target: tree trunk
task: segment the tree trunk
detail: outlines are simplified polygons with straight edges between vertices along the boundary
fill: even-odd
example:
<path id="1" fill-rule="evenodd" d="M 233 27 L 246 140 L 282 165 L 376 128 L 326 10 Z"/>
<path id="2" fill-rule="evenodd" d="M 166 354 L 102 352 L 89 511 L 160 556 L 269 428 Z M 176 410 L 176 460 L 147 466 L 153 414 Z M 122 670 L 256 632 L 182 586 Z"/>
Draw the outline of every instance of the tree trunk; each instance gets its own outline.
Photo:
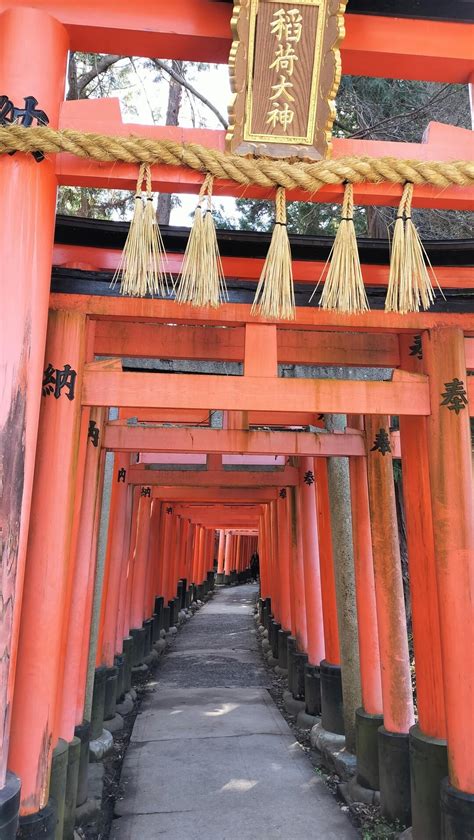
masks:
<path id="1" fill-rule="evenodd" d="M 170 78 L 166 120 L 166 125 L 177 126 L 179 119 L 179 113 L 182 101 L 182 86 L 172 78 Z M 158 200 L 156 216 L 159 224 L 169 225 L 171 210 L 171 194 L 165 193 L 160 193 Z M 179 75 L 184 76 L 185 70 L 184 62 L 173 60 L 172 67 Z"/>

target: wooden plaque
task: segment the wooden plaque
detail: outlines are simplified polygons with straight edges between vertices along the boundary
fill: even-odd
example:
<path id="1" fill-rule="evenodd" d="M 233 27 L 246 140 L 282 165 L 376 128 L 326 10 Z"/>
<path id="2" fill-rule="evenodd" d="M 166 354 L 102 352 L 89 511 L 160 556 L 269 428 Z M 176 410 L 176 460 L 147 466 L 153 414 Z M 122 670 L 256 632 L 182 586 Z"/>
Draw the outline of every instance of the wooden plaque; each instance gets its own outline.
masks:
<path id="1" fill-rule="evenodd" d="M 292 157 L 314 160 L 330 156 L 332 126 L 335 116 L 334 102 L 341 76 L 339 44 L 344 36 L 344 13 L 346 0 L 296 0 L 292 2 L 277 0 L 241 0 L 234 8 L 231 24 L 234 38 L 229 59 L 233 99 L 229 110 L 230 122 L 226 140 L 228 150 L 234 153 L 263 155 L 275 158 Z"/>

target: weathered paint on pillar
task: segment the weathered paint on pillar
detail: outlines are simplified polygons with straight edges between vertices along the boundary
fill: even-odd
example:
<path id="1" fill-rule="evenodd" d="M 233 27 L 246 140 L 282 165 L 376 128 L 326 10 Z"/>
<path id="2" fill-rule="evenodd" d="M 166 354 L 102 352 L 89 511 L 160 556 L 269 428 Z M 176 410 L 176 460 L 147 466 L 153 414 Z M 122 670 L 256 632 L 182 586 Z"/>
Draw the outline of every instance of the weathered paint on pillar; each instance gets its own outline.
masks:
<path id="1" fill-rule="evenodd" d="M 326 458 L 314 458 L 314 465 L 316 480 L 316 495 L 321 583 L 325 654 L 326 661 L 333 665 L 340 665 L 339 636 L 335 584 L 330 509 Z"/>
<path id="2" fill-rule="evenodd" d="M 12 716 L 9 767 L 22 778 L 22 814 L 33 813 L 45 806 L 48 798 L 49 774 L 60 673 L 60 659 L 65 655 L 63 629 L 69 573 L 71 534 L 81 414 L 81 396 L 82 374 L 85 354 L 86 322 L 84 315 L 70 312 L 50 312 L 44 365 L 58 371 L 70 365 L 67 381 L 56 398 L 53 392 L 44 391 L 38 433 L 37 455 L 31 511 L 14 700 Z"/>
<path id="3" fill-rule="evenodd" d="M 317 522 L 314 466 L 312 458 L 301 458 L 299 468 L 300 481 L 298 490 L 302 522 L 302 533 L 306 614 L 307 628 L 307 651 L 309 664 L 318 666 L 325 657 L 323 622 Z"/>
<path id="4" fill-rule="evenodd" d="M 141 629 L 144 618 L 143 609 L 149 545 L 151 502 L 151 497 L 141 495 L 139 500 L 136 542 L 134 556 L 131 608 L 131 628 L 136 629 Z"/>
<path id="5" fill-rule="evenodd" d="M 290 572 L 292 583 L 292 618 L 294 615 L 294 625 L 293 632 L 296 638 L 298 651 L 307 652 L 307 631 L 304 574 L 303 549 L 301 527 L 301 518 L 299 514 L 298 503 L 295 487 L 290 487 L 288 491 L 291 527 L 290 536 L 290 558 L 291 568 Z"/>
<path id="6" fill-rule="evenodd" d="M 289 528 L 287 504 L 287 491 L 282 496 L 280 492 L 277 504 L 278 549 L 279 556 L 280 578 L 280 620 L 283 630 L 291 630 L 291 610 L 290 587 L 290 572 L 289 533 Z"/>
<path id="7" fill-rule="evenodd" d="M 114 663 L 114 656 L 116 652 L 116 638 L 119 603 L 120 586 L 122 577 L 123 554 L 127 522 L 126 521 L 128 490 L 126 482 L 118 479 L 124 474 L 120 470 L 127 470 L 129 462 L 128 454 L 118 452 L 115 457 L 114 472 L 112 483 L 110 522 L 107 550 L 109 572 L 106 589 L 102 601 L 102 609 L 104 613 L 102 637 L 100 644 L 100 663 L 110 668 Z"/>
<path id="8" fill-rule="evenodd" d="M 328 462 L 328 481 L 334 566 L 340 648 L 341 672 L 344 712 L 344 723 L 346 747 L 349 751 L 355 752 L 355 711 L 361 704 L 360 670 L 353 547 L 349 466 L 347 458 L 329 457 Z M 325 420 L 327 430 L 331 432 L 344 431 L 346 424 L 346 415 L 326 415 Z"/>
<path id="9" fill-rule="evenodd" d="M 404 602 L 392 462 L 390 452 L 387 448 L 389 437 L 389 418 L 385 416 L 366 416 L 365 420 L 368 464 L 368 482 L 375 581 L 381 667 L 384 725 L 385 729 L 393 733 L 407 733 L 414 721 L 406 620 Z"/>
<path id="10" fill-rule="evenodd" d="M 353 543 L 357 608 L 362 704 L 365 711 L 370 714 L 381 715 L 383 710 L 379 644 L 371 531 L 367 473 L 367 459 L 361 456 L 349 458 L 351 497 Z M 350 428 L 363 428 L 363 419 L 352 415 L 349 420 Z"/>
<path id="11" fill-rule="evenodd" d="M 418 723 L 423 733 L 431 737 L 446 739 L 446 721 L 442 667 L 442 658 L 435 554 L 429 472 L 426 417 L 401 416 L 399 420 L 402 463 L 402 474 L 407 540 L 416 676 Z M 409 351 L 414 339 L 409 336 L 400 336 L 400 350 L 403 367 L 414 372 L 422 372 L 422 363 Z"/>
<path id="12" fill-rule="evenodd" d="M 64 667 L 58 725 L 59 736 L 68 742 L 72 738 L 75 726 L 82 722 L 82 708 L 78 719 L 76 706 L 80 680 L 85 681 L 85 675 L 81 668 L 84 646 L 89 637 L 90 625 L 90 610 L 88 604 L 89 582 L 94 573 L 95 556 L 91 552 L 96 507 L 100 485 L 100 475 L 99 471 L 101 454 L 100 446 L 95 447 L 89 439 L 87 447 L 84 476 L 82 486 L 76 490 L 76 497 L 81 501 L 78 529 L 78 537 L 76 545 L 72 549 L 71 562 L 73 566 L 72 592 L 67 625 L 67 653 L 64 659 Z M 105 412 L 104 408 L 93 408 L 90 417 L 102 434 Z"/>
<path id="13" fill-rule="evenodd" d="M 2 532 L 0 588 L 4 606 L 0 614 L 0 706 L 2 710 L 0 730 L 0 789 L 4 785 L 8 753 L 8 745 L 17 654 L 26 553 L 39 418 L 48 312 L 57 182 L 54 155 L 38 164 L 33 155 L 18 154 L 0 156 L 0 180 L 2 187 L 0 214 L 2 327 L 0 331 L 0 487 L 0 528 Z M 57 127 L 60 103 L 63 99 L 68 45 L 67 33 L 60 23 L 41 11 L 29 8 L 9 8 L 0 15 L 0 90 L 18 107 L 24 107 L 24 97 L 34 95 L 38 100 L 38 107 L 46 112 L 52 127 Z M 23 52 L 28 43 L 27 59 Z"/>
<path id="14" fill-rule="evenodd" d="M 464 338 L 462 331 L 454 328 L 440 328 L 423 335 L 424 368 L 430 379 L 431 414 L 428 420 L 428 449 L 441 635 L 447 726 L 449 776 L 451 784 L 461 791 L 474 794 L 474 764 L 472 759 L 474 744 L 474 671 L 468 659 L 474 648 L 474 508 L 469 409 L 466 396 L 467 384 Z"/>

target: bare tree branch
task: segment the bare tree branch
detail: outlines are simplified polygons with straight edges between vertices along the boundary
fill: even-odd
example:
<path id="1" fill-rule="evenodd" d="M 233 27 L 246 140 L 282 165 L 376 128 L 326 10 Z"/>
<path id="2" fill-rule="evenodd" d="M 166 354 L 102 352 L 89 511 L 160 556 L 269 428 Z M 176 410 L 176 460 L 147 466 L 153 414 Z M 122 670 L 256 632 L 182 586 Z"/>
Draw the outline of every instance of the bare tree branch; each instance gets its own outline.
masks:
<path id="1" fill-rule="evenodd" d="M 380 127 L 394 121 L 398 121 L 404 119 L 414 116 L 426 110 L 436 100 L 440 97 L 442 93 L 448 90 L 451 86 L 450 84 L 446 84 L 426 101 L 423 105 L 400 114 L 388 117 L 380 121 L 361 130 L 359 130 L 349 135 L 349 138 L 361 138 L 366 136 Z"/>
<path id="2" fill-rule="evenodd" d="M 74 52 L 71 52 L 70 57 L 68 71 L 68 80 L 69 86 L 67 100 L 88 98 L 84 90 L 91 82 L 124 57 L 120 55 L 105 55 L 100 58 L 89 71 L 80 76 L 77 75 L 77 64 Z"/>
<path id="3" fill-rule="evenodd" d="M 152 59 L 152 63 L 159 69 L 165 72 L 169 75 L 179 84 L 190 92 L 194 96 L 202 102 L 205 106 L 211 110 L 226 130 L 228 127 L 228 122 L 214 105 L 186 79 L 170 67 L 162 59 Z"/>

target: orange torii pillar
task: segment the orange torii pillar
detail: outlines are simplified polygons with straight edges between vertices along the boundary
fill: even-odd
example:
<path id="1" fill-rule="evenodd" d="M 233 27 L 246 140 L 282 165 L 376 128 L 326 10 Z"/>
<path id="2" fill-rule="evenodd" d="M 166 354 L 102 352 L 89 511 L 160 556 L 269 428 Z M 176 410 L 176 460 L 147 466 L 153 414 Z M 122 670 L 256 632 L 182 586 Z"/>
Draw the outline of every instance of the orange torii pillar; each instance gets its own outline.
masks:
<path id="1" fill-rule="evenodd" d="M 100 628 L 98 641 L 96 666 L 107 668 L 105 705 L 104 709 L 104 721 L 110 720 L 114 717 L 117 697 L 122 695 L 122 688 L 119 684 L 119 669 L 115 662 L 120 586 L 123 572 L 124 542 L 125 542 L 128 486 L 121 478 L 129 466 L 129 455 L 117 452 L 114 459 L 114 470 L 112 476 L 112 486 L 108 538 L 106 554 L 106 566 L 102 597 Z M 120 676 L 122 676 L 123 661 L 119 659 L 120 669 Z"/>
<path id="2" fill-rule="evenodd" d="M 51 823 L 64 818 L 65 774 L 67 770 L 67 743 L 58 737 L 59 724 L 58 707 L 62 686 L 62 663 L 66 654 L 66 631 L 69 614 L 70 582 L 73 572 L 70 553 L 79 450 L 85 458 L 85 447 L 80 445 L 80 429 L 87 439 L 87 425 L 81 424 L 81 385 L 86 343 L 86 319 L 82 314 L 53 311 L 49 315 L 45 368 L 51 369 L 54 383 L 44 388 L 38 434 L 37 455 L 31 511 L 15 688 L 12 713 L 9 765 L 21 779 L 21 812 L 26 825 L 36 824 L 48 837 Z M 55 777 L 56 814 L 48 802 L 52 753 L 53 747 L 58 768 Z"/>
<path id="3" fill-rule="evenodd" d="M 233 543 L 234 539 L 233 535 L 227 530 L 225 537 L 224 567 L 224 581 L 225 585 L 230 585 L 230 580 L 231 568 Z"/>
<path id="4" fill-rule="evenodd" d="M 447 741 L 449 776 L 441 785 L 442 836 L 447 838 L 468 837 L 474 833 L 474 673 L 473 662 L 474 640 L 474 509 L 471 438 L 464 339 L 462 331 L 455 328 L 439 328 L 423 334 L 422 342 L 424 370 L 429 376 L 431 404 L 431 414 L 428 420 L 428 449 L 441 640 L 444 692 L 446 708 Z"/>
<path id="5" fill-rule="evenodd" d="M 325 663 L 321 668 L 321 690 L 324 728 L 329 715 L 328 705 L 336 712 L 337 707 L 334 689 L 339 690 L 339 672 L 341 676 L 343 706 L 340 714 L 333 717 L 331 730 L 345 736 L 345 748 L 351 753 L 355 753 L 355 714 L 361 703 L 360 674 L 356 596 L 352 527 L 349 463 L 348 458 L 340 457 L 329 457 L 327 463 L 333 557 L 335 572 L 335 582 L 341 666 L 340 670 L 332 668 Z M 326 414 L 325 419 L 326 429 L 330 432 L 344 432 L 346 425 L 346 416 L 342 414 Z"/>
<path id="6" fill-rule="evenodd" d="M 161 627 L 161 609 L 162 605 L 158 596 L 157 577 L 159 561 L 160 541 L 160 534 L 163 518 L 163 510 L 164 504 L 155 498 L 152 503 L 152 509 L 150 523 L 149 554 L 148 569 L 146 592 L 145 615 L 151 616 L 152 624 L 152 634 L 151 638 L 153 644 L 159 640 Z"/>
<path id="7" fill-rule="evenodd" d="M 147 630 L 144 625 L 144 616 L 143 609 L 149 548 L 151 504 L 151 499 L 145 492 L 150 488 L 142 488 L 140 492 L 137 521 L 136 541 L 133 556 L 133 564 L 130 611 L 130 634 L 133 640 L 133 664 L 137 665 L 142 663 L 148 652 Z"/>
<path id="8" fill-rule="evenodd" d="M 280 621 L 281 627 L 278 633 L 278 665 L 280 670 L 287 674 L 287 638 L 291 635 L 292 629 L 290 590 L 290 547 L 288 501 L 286 488 L 282 488 L 279 492 L 277 503 L 277 515 L 278 549 L 280 573 Z"/>
<path id="9" fill-rule="evenodd" d="M 314 458 L 314 465 L 316 480 L 316 506 L 317 514 L 321 583 L 323 622 L 325 655 L 324 664 L 331 667 L 331 674 L 336 674 L 338 702 L 342 704 L 342 689 L 340 679 L 340 667 L 339 638 L 333 556 L 331 524 L 327 470 L 327 458 Z M 326 703 L 326 713 L 328 710 L 328 703 Z"/>
<path id="10" fill-rule="evenodd" d="M 119 598 L 117 616 L 115 648 L 120 652 L 123 659 L 123 690 L 125 694 L 131 687 L 131 673 L 133 653 L 133 639 L 129 634 L 127 603 L 130 549 L 134 533 L 135 525 L 134 506 L 138 504 L 138 496 L 133 485 L 128 485 L 126 503 L 124 538 L 122 550 L 122 568 L 119 586 Z M 119 472 L 119 468 L 115 470 L 113 480 L 122 483 L 126 480 L 128 468 L 124 474 Z"/>
<path id="11" fill-rule="evenodd" d="M 356 710 L 356 730 L 357 782 L 363 787 L 379 791 L 378 730 L 383 724 L 383 710 L 379 645 L 370 516 L 367 471 L 367 458 L 358 456 L 349 458 L 351 493 L 352 525 L 358 625 L 360 673 L 362 706 Z M 348 415 L 348 425 L 352 428 L 363 429 L 363 418 L 356 415 Z"/>
<path id="12" fill-rule="evenodd" d="M 320 664 L 325 657 L 320 565 L 314 467 L 314 458 L 300 458 L 298 494 L 302 525 L 302 532 L 307 633 L 307 661 L 304 668 L 304 682 L 305 714 L 313 717 L 320 715 L 321 709 L 320 674 Z"/>
<path id="13" fill-rule="evenodd" d="M 266 506 L 265 514 L 267 518 L 267 522 L 266 526 L 268 535 L 269 553 L 269 563 L 271 579 L 271 614 L 268 619 L 268 648 L 267 656 L 269 664 L 273 666 L 278 665 L 278 655 L 279 633 L 281 629 L 281 600 L 280 593 L 281 589 L 280 568 L 279 543 L 278 527 L 277 506 L 276 499 Z M 263 647 L 267 647 L 266 643 Z"/>
<path id="14" fill-rule="evenodd" d="M 302 700 L 304 696 L 304 679 L 298 679 L 299 673 L 296 664 L 299 658 L 305 659 L 307 648 L 306 596 L 304 578 L 303 536 L 299 502 L 296 487 L 289 487 L 288 491 L 290 518 L 290 570 L 291 610 L 293 623 L 293 634 L 287 638 L 288 677 L 289 692 L 294 700 Z M 288 702 L 293 706 L 289 697 Z"/>
<path id="15" fill-rule="evenodd" d="M 443 672 L 434 540 L 427 440 L 427 418 L 420 416 L 401 416 L 399 420 L 402 461 L 403 491 L 407 539 L 409 575 L 416 675 L 418 723 L 410 729 L 410 756 L 412 807 L 412 829 L 414 840 L 422 840 L 426 836 L 438 840 L 441 836 L 440 783 L 448 774 L 446 738 L 446 717 L 444 697 Z M 399 336 L 400 354 L 403 368 L 415 372 L 423 372 L 421 336 Z"/>
<path id="16" fill-rule="evenodd" d="M 182 531 L 183 521 L 182 517 L 177 515 L 173 517 L 174 521 L 173 537 L 169 561 L 170 562 L 169 571 L 169 577 L 168 604 L 170 608 L 170 625 L 175 627 L 178 622 L 179 605 L 178 588 L 179 569 L 182 538 Z"/>
<path id="17" fill-rule="evenodd" d="M 168 603 L 166 588 L 167 588 L 167 577 L 168 571 L 167 567 L 172 526 L 172 506 L 166 502 L 163 502 L 162 509 L 162 517 L 159 542 L 159 551 L 157 581 L 157 589 L 158 599 L 155 603 L 160 608 L 160 628 L 167 632 L 169 631 L 170 623 L 170 610 Z"/>
<path id="18" fill-rule="evenodd" d="M 218 558 L 217 575 L 216 583 L 221 585 L 224 581 L 224 573 L 225 575 L 224 566 L 225 544 L 225 532 L 222 528 L 219 531 Z"/>
<path id="19" fill-rule="evenodd" d="M 103 466 L 99 441 L 102 435 L 105 412 L 104 408 L 94 408 L 90 413 L 90 420 L 98 432 L 98 440 L 88 439 L 84 474 L 79 476 L 76 491 L 77 525 L 74 529 L 75 541 L 71 548 L 71 560 L 73 571 L 69 614 L 66 628 L 67 640 L 62 683 L 61 700 L 58 705 L 60 737 L 69 743 L 67 781 L 65 800 L 64 837 L 72 836 L 75 819 L 75 804 L 82 804 L 87 796 L 87 771 L 88 767 L 90 722 L 84 719 L 84 707 L 87 663 L 91 618 L 92 596 L 96 554 L 94 544 L 94 534 L 97 528 L 101 497 Z M 83 421 L 89 422 L 89 413 L 83 410 Z"/>
<path id="20" fill-rule="evenodd" d="M 12 775 L 6 776 L 9 751 L 9 739 L 24 575 L 42 384 L 51 274 L 51 259 L 54 231 L 57 181 L 54 156 L 39 162 L 30 154 L 17 154 L 0 158 L 0 179 L 2 186 L 2 200 L 0 204 L 0 231 L 2 262 L 2 327 L 0 331 L 0 356 L 2 360 L 2 387 L 0 401 L 0 459 L 4 491 L 0 496 L 0 525 L 2 540 L 0 587 L 5 608 L 0 611 L 0 706 L 2 710 L 0 729 L 0 813 L 11 814 L 11 829 L 14 833 L 18 810 L 19 782 Z M 25 108 L 27 95 L 38 99 L 38 108 L 45 112 L 52 128 L 58 127 L 59 107 L 64 95 L 68 44 L 68 37 L 64 26 L 44 12 L 30 8 L 9 8 L 0 15 L 0 89 L 18 109 Z M 28 43 L 28 60 L 18 60 Z M 38 807 L 36 798 L 31 810 Z"/>
<path id="21" fill-rule="evenodd" d="M 403 590 L 392 461 L 390 450 L 389 418 L 385 416 L 366 416 L 365 420 L 370 512 L 381 670 L 384 725 L 379 728 L 379 773 L 382 813 L 390 819 L 397 819 L 404 825 L 410 825 L 410 780 L 408 732 L 414 721 L 407 629 Z"/>

